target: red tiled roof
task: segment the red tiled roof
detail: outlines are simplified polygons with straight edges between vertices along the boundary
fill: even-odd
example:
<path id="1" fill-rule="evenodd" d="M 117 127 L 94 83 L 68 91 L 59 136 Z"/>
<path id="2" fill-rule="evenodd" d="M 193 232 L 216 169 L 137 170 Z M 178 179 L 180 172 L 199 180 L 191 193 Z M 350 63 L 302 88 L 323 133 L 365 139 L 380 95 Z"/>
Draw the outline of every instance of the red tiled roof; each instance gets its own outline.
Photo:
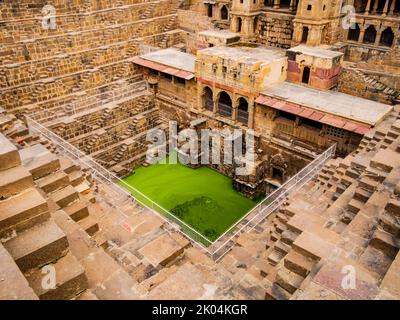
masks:
<path id="1" fill-rule="evenodd" d="M 164 65 L 159 63 L 147 60 L 139 57 L 136 57 L 132 59 L 133 64 L 134 63 L 148 68 L 155 70 L 175 76 L 181 78 L 188 80 L 190 80 L 194 78 L 194 74 L 191 72 L 179 69 L 169 66 Z"/>
<path id="2" fill-rule="evenodd" d="M 309 119 L 332 126 L 338 128 L 364 135 L 369 131 L 370 127 L 358 123 L 347 119 L 345 119 L 329 114 L 312 110 L 298 105 L 266 96 L 261 95 L 256 99 L 256 103 L 268 106 L 272 108 L 280 110 L 297 115 L 301 117 Z"/>

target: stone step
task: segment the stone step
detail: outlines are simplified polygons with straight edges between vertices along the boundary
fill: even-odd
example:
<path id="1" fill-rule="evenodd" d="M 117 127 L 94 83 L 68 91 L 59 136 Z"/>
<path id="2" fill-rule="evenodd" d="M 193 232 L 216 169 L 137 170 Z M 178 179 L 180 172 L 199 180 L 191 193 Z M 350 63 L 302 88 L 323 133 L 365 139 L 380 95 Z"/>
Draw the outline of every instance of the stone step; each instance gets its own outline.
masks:
<path id="1" fill-rule="evenodd" d="M 78 194 L 85 195 L 90 193 L 91 189 L 89 185 L 86 181 L 84 181 L 74 187 L 76 191 Z"/>
<path id="2" fill-rule="evenodd" d="M 350 169 L 348 169 L 345 171 L 345 175 L 353 179 L 357 179 L 359 177 L 359 173 L 355 170 L 349 168 Z"/>
<path id="3" fill-rule="evenodd" d="M 84 292 L 74 299 L 75 300 L 81 300 L 85 301 L 90 300 L 98 300 L 98 297 L 90 290 L 85 290 Z"/>
<path id="4" fill-rule="evenodd" d="M 78 222 L 79 225 L 91 236 L 93 236 L 98 230 L 99 232 L 99 227 L 97 222 L 93 217 L 89 216 L 87 216 Z"/>
<path id="5" fill-rule="evenodd" d="M 282 258 L 286 255 L 281 252 L 276 250 L 274 250 L 268 255 L 267 259 L 270 264 L 274 266 L 276 266 L 282 259 Z"/>
<path id="6" fill-rule="evenodd" d="M 73 219 L 76 223 L 77 222 L 89 216 L 89 211 L 87 205 L 81 201 L 78 201 L 69 206 L 65 208 L 64 207 L 64 212 L 68 214 L 72 220 Z"/>
<path id="7" fill-rule="evenodd" d="M 30 269 L 42 266 L 58 259 L 65 254 L 68 248 L 68 243 L 65 233 L 51 220 L 50 220 L 43 223 L 21 233 L 16 237 L 6 242 L 4 245 L 16 262 L 20 269 L 24 272 Z"/>
<path id="8" fill-rule="evenodd" d="M 287 291 L 292 294 L 299 288 L 304 279 L 305 278 L 285 268 L 281 268 L 277 273 L 275 283 Z"/>
<path id="9" fill-rule="evenodd" d="M 353 213 L 356 214 L 361 210 L 364 205 L 364 202 L 361 201 L 353 198 L 353 200 L 352 198 L 348 204 L 348 210 Z"/>
<path id="10" fill-rule="evenodd" d="M 47 288 L 42 285 L 44 274 L 42 273 L 42 269 L 37 269 L 29 273 L 26 277 L 30 285 L 41 300 L 69 300 L 77 296 L 88 288 L 88 284 L 84 269 L 72 253 L 69 252 L 67 255 L 58 260 L 55 264 L 49 265 L 55 272 L 55 279 L 56 283 L 54 288 Z"/>
<path id="11" fill-rule="evenodd" d="M 50 198 L 59 206 L 62 208 L 64 208 L 71 204 L 73 202 L 78 200 L 79 199 L 79 195 L 73 187 L 69 185 L 69 186 L 66 187 L 53 193 Z"/>
<path id="12" fill-rule="evenodd" d="M 400 222 L 397 218 L 386 211 L 380 215 L 379 220 L 379 226 L 385 231 L 395 236 L 400 233 Z"/>
<path id="13" fill-rule="evenodd" d="M 25 168 L 21 166 L 11 168 L 7 170 L 0 171 L 0 197 L 7 198 L 11 196 L 15 195 L 33 186 L 33 181 L 31 173 Z"/>
<path id="14" fill-rule="evenodd" d="M 354 196 L 354 200 L 355 199 L 364 203 L 366 203 L 370 197 L 371 197 L 372 193 L 362 188 L 358 187 L 355 192 Z"/>
<path id="15" fill-rule="evenodd" d="M 4 135 L 0 133 L 0 171 L 6 170 L 15 167 L 20 166 L 21 162 L 20 156 L 17 149 Z"/>
<path id="16" fill-rule="evenodd" d="M 400 154 L 393 150 L 387 149 L 379 152 L 371 159 L 370 166 L 373 168 L 380 170 L 384 172 L 389 173 L 400 163 Z"/>
<path id="17" fill-rule="evenodd" d="M 289 292 L 274 283 L 271 287 L 268 287 L 266 291 L 265 298 L 267 300 L 289 300 L 291 296 Z"/>
<path id="18" fill-rule="evenodd" d="M 74 171 L 69 174 L 68 175 L 70 182 L 72 186 L 76 186 L 83 182 L 84 180 L 84 176 L 82 172 L 80 171 Z"/>
<path id="19" fill-rule="evenodd" d="M 174 234 L 162 234 L 157 238 L 147 244 L 140 249 L 139 248 L 139 253 L 143 255 L 147 261 L 149 261 L 153 267 L 164 266 L 172 261 L 184 252 L 184 250 L 190 243 L 185 238 L 179 237 L 175 237 Z"/>
<path id="20" fill-rule="evenodd" d="M 52 153 L 47 150 L 44 146 L 40 144 L 36 144 L 36 145 L 26 148 L 20 151 L 21 160 L 23 165 L 30 171 L 32 175 L 34 180 L 44 177 L 52 173 L 57 171 L 60 167 L 60 163 L 58 157 Z"/>
<path id="21" fill-rule="evenodd" d="M 379 184 L 380 183 L 376 181 L 370 177 L 366 176 L 363 176 L 359 182 L 359 186 L 366 189 L 371 192 L 374 192 L 377 188 Z"/>
<path id="22" fill-rule="evenodd" d="M 0 300 L 38 300 L 37 296 L 29 285 L 29 284 L 12 257 L 11 256 L 1 243 L 0 244 Z"/>
<path id="23" fill-rule="evenodd" d="M 395 216 L 400 218 L 400 201 L 396 199 L 390 199 L 388 203 L 386 204 L 385 209 L 386 211 Z"/>
<path id="24" fill-rule="evenodd" d="M 326 239 L 306 232 L 304 232 L 298 236 L 292 246 L 295 251 L 300 254 L 314 260 L 319 260 L 331 254 L 334 248 L 334 244 L 328 242 L 329 238 Z"/>
<path id="25" fill-rule="evenodd" d="M 62 171 L 58 171 L 58 172 L 51 174 L 48 176 L 38 180 L 36 182 L 39 188 L 40 188 L 46 193 L 50 193 L 60 189 L 66 187 L 70 184 L 69 183 L 68 175 L 66 174 Z"/>
<path id="26" fill-rule="evenodd" d="M 61 158 L 60 161 L 60 169 L 66 173 L 67 174 L 69 174 L 75 171 L 79 170 L 81 169 L 70 160 L 67 158 Z"/>
<path id="27" fill-rule="evenodd" d="M 281 241 L 279 241 L 275 244 L 274 249 L 277 251 L 283 254 L 284 255 L 285 255 L 289 252 L 291 248 L 290 245 L 286 244 Z"/>
<path id="28" fill-rule="evenodd" d="M 83 199 L 88 202 L 92 203 L 96 203 L 96 196 L 91 192 L 87 194 L 83 194 L 82 196 L 82 200 Z"/>
<path id="29" fill-rule="evenodd" d="M 297 233 L 289 229 L 286 229 L 281 235 L 281 241 L 286 244 L 290 245 L 294 242 L 298 235 Z"/>
<path id="30" fill-rule="evenodd" d="M 381 230 L 376 230 L 373 235 L 372 239 L 370 241 L 369 245 L 378 250 L 394 258 L 398 251 L 400 247 L 400 241 L 397 239 L 392 235 L 391 234 Z"/>
<path id="31" fill-rule="evenodd" d="M 14 230 L 17 232 L 22 231 L 27 225 L 28 220 L 36 217 L 45 215 L 43 219 L 49 218 L 48 206 L 46 201 L 35 188 L 30 188 L 19 194 L 4 201 L 0 201 L 0 236 L 4 236 L 5 233 Z"/>
<path id="32" fill-rule="evenodd" d="M 312 267 L 315 265 L 315 261 L 312 260 L 292 250 L 285 256 L 284 261 L 284 266 L 289 270 L 305 278 L 311 271 Z"/>

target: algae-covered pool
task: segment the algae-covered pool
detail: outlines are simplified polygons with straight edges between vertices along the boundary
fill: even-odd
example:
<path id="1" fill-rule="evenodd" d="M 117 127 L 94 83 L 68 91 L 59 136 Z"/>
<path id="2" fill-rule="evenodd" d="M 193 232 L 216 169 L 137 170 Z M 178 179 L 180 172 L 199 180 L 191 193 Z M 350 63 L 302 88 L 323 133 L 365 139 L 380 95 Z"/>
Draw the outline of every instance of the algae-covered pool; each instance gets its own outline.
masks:
<path id="1" fill-rule="evenodd" d="M 189 225 L 212 242 L 216 239 L 258 203 L 250 199 L 235 190 L 232 185 L 232 179 L 204 166 L 195 170 L 182 164 L 164 164 L 159 163 L 146 167 L 140 167 L 130 176 L 122 180 L 133 187 Z M 141 201 L 146 203 L 146 199 L 121 183 L 125 188 Z M 163 214 L 163 210 L 159 208 L 159 212 Z"/>

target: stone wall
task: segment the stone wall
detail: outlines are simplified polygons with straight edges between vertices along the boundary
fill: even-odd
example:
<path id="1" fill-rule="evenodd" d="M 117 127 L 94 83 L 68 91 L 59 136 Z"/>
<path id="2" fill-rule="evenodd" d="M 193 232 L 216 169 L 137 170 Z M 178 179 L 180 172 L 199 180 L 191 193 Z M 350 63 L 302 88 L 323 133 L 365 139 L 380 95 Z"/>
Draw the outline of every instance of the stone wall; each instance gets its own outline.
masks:
<path id="1" fill-rule="evenodd" d="M 177 15 L 178 13 L 178 20 L 179 28 L 188 31 L 193 32 L 197 32 L 212 29 L 214 28 L 214 26 L 210 19 L 202 12 L 191 11 L 187 10 L 178 10 Z"/>
<path id="2" fill-rule="evenodd" d="M 36 1 L 21 1 L 17 3 L 10 1 L 2 1 L 0 40 L 2 44 L 0 48 L 0 96 L 2 107 L 8 110 L 33 111 L 51 108 L 56 104 L 62 105 L 71 100 L 79 93 L 86 94 L 94 93 L 100 88 L 104 88 L 119 80 L 131 81 L 140 75 L 137 68 L 130 62 L 131 58 L 138 54 L 138 44 L 143 43 L 161 47 L 173 46 L 185 40 L 178 30 L 177 9 L 183 4 L 183 0 L 163 0 L 157 1 L 139 0 L 127 0 L 116 2 L 105 0 L 78 0 L 73 2 L 49 1 L 45 3 Z M 42 8 L 46 3 L 55 7 L 55 29 L 44 28 Z"/>
<path id="3" fill-rule="evenodd" d="M 293 26 L 293 15 L 273 13 L 271 12 L 267 12 L 262 16 L 258 26 L 258 31 L 257 42 L 265 45 L 270 46 L 285 48 L 289 48 L 292 40 Z"/>
<path id="4" fill-rule="evenodd" d="M 388 87 L 384 84 L 376 79 L 365 74 L 361 71 L 354 68 L 344 68 L 341 73 L 339 78 L 338 87 L 339 91 L 344 93 L 372 100 L 388 104 L 392 104 L 396 102 L 399 96 L 399 92 Z"/>

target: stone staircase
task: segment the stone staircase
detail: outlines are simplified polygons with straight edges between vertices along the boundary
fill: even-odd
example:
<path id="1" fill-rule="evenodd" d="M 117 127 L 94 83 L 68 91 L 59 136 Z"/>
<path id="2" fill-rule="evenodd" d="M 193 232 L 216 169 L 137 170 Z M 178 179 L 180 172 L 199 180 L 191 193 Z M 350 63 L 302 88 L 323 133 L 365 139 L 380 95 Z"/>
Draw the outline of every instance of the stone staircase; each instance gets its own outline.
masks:
<path id="1" fill-rule="evenodd" d="M 382 94 L 384 96 L 388 96 L 395 103 L 399 101 L 400 97 L 400 91 L 397 90 L 389 87 L 381 82 L 368 75 L 361 71 L 355 68 L 351 68 L 360 78 L 364 80 L 365 84 L 374 92 Z"/>
<path id="2" fill-rule="evenodd" d="M 41 299 L 70 299 L 76 297 L 87 289 L 87 279 L 83 268 L 74 255 L 70 252 L 68 240 L 64 232 L 54 221 L 51 216 L 53 209 L 49 197 L 53 196 L 51 192 L 68 184 L 67 177 L 55 172 L 59 169 L 60 163 L 50 156 L 46 148 L 39 148 L 35 146 L 19 151 L 4 135 L 0 134 L 1 145 L 0 154 L 0 163 L 4 164 L 1 169 L 0 175 L 6 177 L 11 172 L 23 172 L 23 174 L 13 174 L 14 178 L 1 179 L 0 224 L 0 233 L 1 239 L 0 250 L 2 258 L 0 272 L 5 280 L 0 283 L 0 291 L 5 299 L 19 298 L 23 299 L 39 297 Z M 48 265 L 55 269 L 55 287 L 48 287 L 43 284 L 43 267 Z M 77 200 L 76 193 L 70 192 L 63 194 L 54 195 L 58 205 L 66 206 L 71 202 Z M 18 292 L 13 289 L 17 283 Z M 69 184 L 65 189 L 73 188 Z M 16 281 L 12 284 L 8 282 L 12 280 Z"/>
<path id="3" fill-rule="evenodd" d="M 253 232 L 241 235 L 232 250 L 221 260 L 221 264 L 235 277 L 252 277 L 251 287 L 259 293 L 260 298 L 273 299 L 283 300 L 292 299 L 377 299 L 388 297 L 399 299 L 398 289 L 400 278 L 392 274 L 400 258 L 400 240 L 399 236 L 400 224 L 399 208 L 400 182 L 400 125 L 397 108 L 388 118 L 365 136 L 357 150 L 344 159 L 331 159 L 314 180 L 306 184 L 301 190 L 290 196 L 281 208 L 255 228 Z M 362 281 L 357 290 L 345 290 L 340 286 L 343 277 L 342 268 L 352 266 Z M 390 284 L 385 278 L 396 282 Z"/>

